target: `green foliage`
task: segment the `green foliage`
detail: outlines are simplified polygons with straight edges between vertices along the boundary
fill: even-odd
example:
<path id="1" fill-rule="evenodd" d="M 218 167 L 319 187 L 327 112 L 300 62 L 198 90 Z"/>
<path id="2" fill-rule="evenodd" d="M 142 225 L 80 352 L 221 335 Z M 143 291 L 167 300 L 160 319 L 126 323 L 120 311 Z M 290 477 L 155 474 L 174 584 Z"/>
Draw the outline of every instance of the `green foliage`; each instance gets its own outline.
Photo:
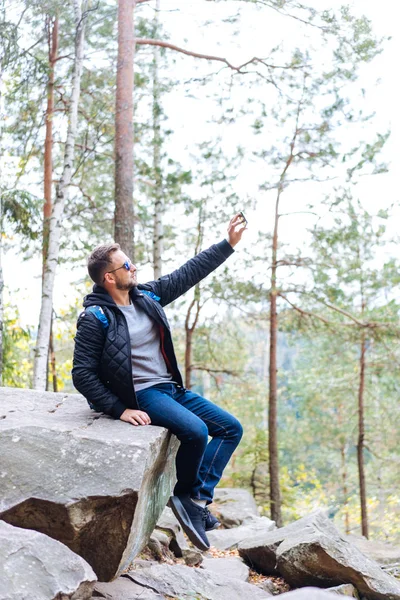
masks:
<path id="1" fill-rule="evenodd" d="M 32 331 L 28 328 L 23 328 L 20 323 L 18 309 L 9 305 L 4 308 L 3 339 L 3 358 L 2 385 L 12 387 L 27 388 L 31 387 L 31 381 L 33 365 L 33 355 L 34 341 L 32 338 Z"/>

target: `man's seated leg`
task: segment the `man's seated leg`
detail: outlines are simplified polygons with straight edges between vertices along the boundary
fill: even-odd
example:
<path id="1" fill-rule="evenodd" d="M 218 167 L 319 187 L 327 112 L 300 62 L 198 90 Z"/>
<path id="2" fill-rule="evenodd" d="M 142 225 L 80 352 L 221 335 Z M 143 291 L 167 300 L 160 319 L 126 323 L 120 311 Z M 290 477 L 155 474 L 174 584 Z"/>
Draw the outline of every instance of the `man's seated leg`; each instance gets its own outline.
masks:
<path id="1" fill-rule="evenodd" d="M 214 490 L 221 478 L 224 470 L 231 456 L 238 445 L 243 434 L 243 429 L 239 421 L 229 413 L 213 403 L 191 391 L 186 390 L 176 397 L 178 402 L 197 416 L 207 425 L 208 432 L 212 439 L 207 446 L 200 466 L 198 479 L 191 491 L 191 498 L 195 500 L 203 500 L 207 505 L 212 502 Z M 175 494 L 180 494 L 179 481 L 175 488 Z M 208 520 L 207 526 L 208 531 L 212 528 L 212 520 Z"/>
<path id="2" fill-rule="evenodd" d="M 191 500 L 191 493 L 198 480 L 198 473 L 208 441 L 208 429 L 205 423 L 193 413 L 176 401 L 175 397 L 182 391 L 173 384 L 162 384 L 138 391 L 137 396 L 140 409 L 146 412 L 150 417 L 152 425 L 165 427 L 175 434 L 181 443 L 176 458 L 177 483 L 174 491 L 174 495 L 170 500 L 170 506 L 185 532 L 194 545 L 203 550 L 209 549 L 209 543 L 205 531 L 206 514 L 203 508 Z"/>

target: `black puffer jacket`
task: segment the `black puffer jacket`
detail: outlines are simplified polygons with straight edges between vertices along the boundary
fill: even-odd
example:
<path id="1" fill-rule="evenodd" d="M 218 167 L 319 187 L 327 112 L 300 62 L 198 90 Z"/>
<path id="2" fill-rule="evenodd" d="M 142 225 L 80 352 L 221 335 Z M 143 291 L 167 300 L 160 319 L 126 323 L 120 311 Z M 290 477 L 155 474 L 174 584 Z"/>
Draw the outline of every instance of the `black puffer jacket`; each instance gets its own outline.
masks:
<path id="1" fill-rule="evenodd" d="M 93 292 L 86 297 L 83 304 L 85 309 L 78 318 L 72 373 L 74 386 L 88 401 L 91 406 L 98 411 L 109 414 L 118 420 L 126 408 L 139 409 L 133 385 L 130 338 L 125 316 L 102 286 L 94 285 Z M 225 240 L 200 253 L 171 274 L 162 277 L 158 280 L 139 285 L 130 292 L 131 299 L 159 324 L 160 330 L 161 348 L 168 368 L 178 385 L 183 385 L 174 350 L 169 324 L 163 308 L 183 294 L 223 263 L 234 252 L 228 241 Z"/>

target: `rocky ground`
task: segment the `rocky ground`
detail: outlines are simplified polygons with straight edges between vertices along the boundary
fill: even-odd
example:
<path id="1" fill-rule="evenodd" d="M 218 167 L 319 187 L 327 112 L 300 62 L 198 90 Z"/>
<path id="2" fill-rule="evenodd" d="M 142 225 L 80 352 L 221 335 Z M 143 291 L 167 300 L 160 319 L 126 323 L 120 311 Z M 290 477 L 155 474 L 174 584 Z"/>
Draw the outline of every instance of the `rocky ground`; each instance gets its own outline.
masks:
<path id="1" fill-rule="evenodd" d="M 152 535 L 149 543 L 139 558 L 133 561 L 118 580 L 110 583 L 96 583 L 93 597 L 108 600 L 161 599 L 198 600 L 236 600 L 271 597 L 277 595 L 289 600 L 315 600 L 332 598 L 332 594 L 368 600 L 400 600 L 400 583 L 392 576 L 391 569 L 399 562 L 400 548 L 355 537 L 347 538 L 341 535 L 322 511 L 318 512 L 278 530 L 272 521 L 259 515 L 253 499 L 245 490 L 221 489 L 217 491 L 214 512 L 221 520 L 222 526 L 208 535 L 212 546 L 208 552 L 203 553 L 189 545 L 170 509 L 166 508 Z"/>
<path id="2" fill-rule="evenodd" d="M 80 396 L 35 391 L 0 388 L 0 600 L 178 600 L 262 600 L 278 594 L 284 600 L 329 600 L 333 594 L 368 600 L 400 600 L 400 548 L 355 537 L 342 536 L 324 512 L 316 512 L 282 528 L 266 517 L 260 517 L 254 499 L 246 490 L 217 489 L 212 509 L 221 520 L 221 528 L 208 533 L 211 549 L 204 554 L 189 544 L 171 511 L 165 507 L 174 485 L 177 440 L 164 429 L 150 426 L 133 430 L 123 423 L 89 411 Z"/>

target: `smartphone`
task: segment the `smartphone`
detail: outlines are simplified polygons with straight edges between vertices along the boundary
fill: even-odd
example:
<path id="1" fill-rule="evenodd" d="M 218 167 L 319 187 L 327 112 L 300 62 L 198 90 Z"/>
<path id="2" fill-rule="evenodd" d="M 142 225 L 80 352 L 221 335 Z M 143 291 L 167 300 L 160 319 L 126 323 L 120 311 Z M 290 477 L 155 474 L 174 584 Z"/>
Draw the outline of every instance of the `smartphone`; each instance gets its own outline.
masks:
<path id="1" fill-rule="evenodd" d="M 242 211 L 240 211 L 239 214 L 242 218 L 244 223 L 245 223 L 247 226 L 248 222 Z"/>

